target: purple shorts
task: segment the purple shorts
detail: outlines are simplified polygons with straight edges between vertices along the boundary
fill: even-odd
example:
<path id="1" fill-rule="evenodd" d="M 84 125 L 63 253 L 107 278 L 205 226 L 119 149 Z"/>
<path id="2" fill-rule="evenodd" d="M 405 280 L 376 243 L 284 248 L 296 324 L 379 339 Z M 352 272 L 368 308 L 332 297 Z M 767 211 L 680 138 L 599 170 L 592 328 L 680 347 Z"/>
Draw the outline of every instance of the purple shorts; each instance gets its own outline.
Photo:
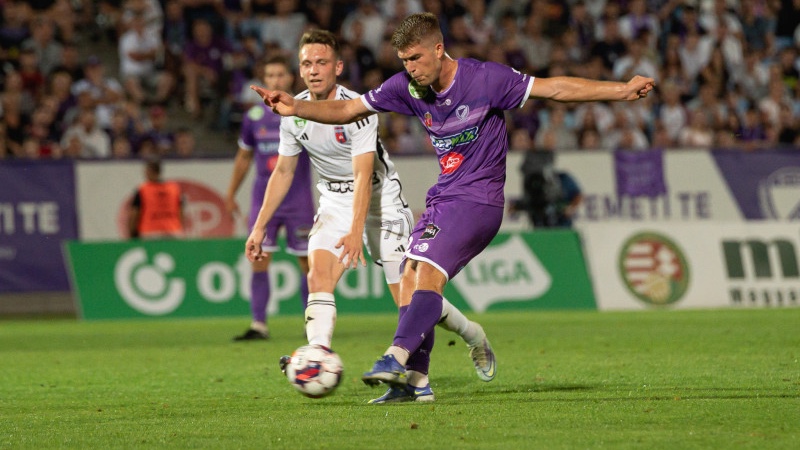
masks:
<path id="1" fill-rule="evenodd" d="M 503 207 L 453 200 L 429 206 L 418 220 L 411 234 L 405 258 L 428 262 L 441 271 L 448 279 L 452 279 L 472 259 L 485 249 L 498 232 L 503 218 Z"/>
<path id="2" fill-rule="evenodd" d="M 287 253 L 298 256 L 307 256 L 308 252 L 308 243 L 309 233 L 313 225 L 313 215 L 308 214 L 300 215 L 275 216 L 267 223 L 265 237 L 262 246 L 263 251 L 273 253 L 280 249 L 277 242 L 278 233 L 281 227 L 285 228 L 287 244 Z M 253 209 L 250 217 L 249 228 L 251 231 L 258 213 L 258 209 Z"/>

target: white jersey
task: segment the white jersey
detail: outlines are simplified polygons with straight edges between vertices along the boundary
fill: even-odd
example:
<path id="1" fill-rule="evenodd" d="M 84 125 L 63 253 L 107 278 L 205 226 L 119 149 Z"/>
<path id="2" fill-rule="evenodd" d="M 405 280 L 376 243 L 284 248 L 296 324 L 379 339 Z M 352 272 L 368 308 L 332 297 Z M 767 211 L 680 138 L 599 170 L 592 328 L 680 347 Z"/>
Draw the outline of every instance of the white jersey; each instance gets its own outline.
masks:
<path id="1" fill-rule="evenodd" d="M 413 223 L 412 214 L 402 194 L 401 184 L 395 168 L 378 137 L 378 116 L 371 116 L 346 125 L 331 125 L 318 123 L 295 117 L 281 118 L 279 154 L 286 156 L 296 156 L 305 148 L 312 164 L 320 178 L 316 186 L 321 195 L 314 225 L 309 235 L 309 252 L 320 249 L 327 250 L 338 256 L 343 249 L 335 247 L 340 238 L 349 232 L 352 222 L 354 180 L 352 157 L 367 153 L 374 153 L 374 171 L 371 184 L 372 192 L 364 230 L 364 242 L 373 261 L 383 266 L 388 284 L 399 283 L 400 274 L 398 269 Z M 348 99 L 360 97 L 356 92 L 337 85 L 335 99 Z M 305 91 L 295 96 L 299 99 L 310 100 L 310 92 Z"/>
<path id="2" fill-rule="evenodd" d="M 322 180 L 330 182 L 352 182 L 354 177 L 352 169 L 352 157 L 369 152 L 375 152 L 374 170 L 378 179 L 397 179 L 398 177 L 393 164 L 377 136 L 378 120 L 377 116 L 371 116 L 352 123 L 343 125 L 331 125 L 318 123 L 295 117 L 285 117 L 281 119 L 279 153 L 288 156 L 298 155 L 304 147 L 308 152 L 313 166 Z M 358 98 L 359 94 L 337 84 L 335 99 L 345 99 Z M 310 100 L 311 94 L 307 90 L 294 97 L 303 100 Z"/>

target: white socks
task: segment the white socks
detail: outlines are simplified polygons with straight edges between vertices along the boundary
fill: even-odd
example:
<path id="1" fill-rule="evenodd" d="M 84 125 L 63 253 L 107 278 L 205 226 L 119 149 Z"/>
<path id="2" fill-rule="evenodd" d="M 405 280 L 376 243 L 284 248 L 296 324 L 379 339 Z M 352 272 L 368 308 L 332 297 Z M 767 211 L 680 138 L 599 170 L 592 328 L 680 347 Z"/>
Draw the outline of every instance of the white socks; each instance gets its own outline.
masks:
<path id="1" fill-rule="evenodd" d="M 446 330 L 459 334 L 466 343 L 471 346 L 480 344 L 485 336 L 485 333 L 480 325 L 467 319 L 463 313 L 443 298 L 442 307 L 442 313 L 439 325 Z"/>
<path id="2" fill-rule="evenodd" d="M 400 347 L 392 345 L 387 350 L 383 355 L 393 355 L 398 362 L 402 365 L 405 366 L 408 360 L 410 355 L 408 351 Z"/>
<path id="3" fill-rule="evenodd" d="M 305 311 L 305 324 L 307 340 L 309 344 L 319 344 L 330 348 L 336 319 L 336 307 L 333 293 L 317 292 L 309 294 L 308 299 L 307 307 Z"/>

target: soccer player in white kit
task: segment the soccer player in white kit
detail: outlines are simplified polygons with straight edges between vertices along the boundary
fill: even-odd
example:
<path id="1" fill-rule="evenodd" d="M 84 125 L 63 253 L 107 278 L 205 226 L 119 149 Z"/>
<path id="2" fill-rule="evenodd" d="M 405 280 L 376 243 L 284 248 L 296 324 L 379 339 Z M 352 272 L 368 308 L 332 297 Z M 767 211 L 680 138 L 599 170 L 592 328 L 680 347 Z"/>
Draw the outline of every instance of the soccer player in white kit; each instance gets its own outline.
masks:
<path id="1" fill-rule="evenodd" d="M 345 125 L 326 125 L 294 117 L 282 118 L 278 161 L 267 185 L 264 201 L 245 248 L 248 259 L 255 261 L 263 257 L 260 243 L 263 239 L 265 226 L 277 209 L 291 185 L 299 155 L 305 147 L 320 178 L 316 186 L 320 193 L 319 206 L 309 238 L 308 306 L 305 312 L 308 343 L 330 347 L 336 318 L 334 291 L 336 284 L 347 268 L 367 264 L 362 250 L 365 243 L 372 260 L 383 267 L 387 283 L 395 303 L 399 305 L 400 266 L 413 224 L 412 214 L 402 194 L 401 183 L 393 165 L 378 138 L 378 117 L 374 116 Z M 308 89 L 297 95 L 297 99 L 314 101 L 319 100 L 358 98 L 360 94 L 336 84 L 336 77 L 344 70 L 335 36 L 328 31 L 312 30 L 301 36 L 299 54 L 300 74 Z M 391 390 L 371 403 L 398 401 L 434 401 L 427 375 L 429 353 L 416 355 L 421 361 L 409 360 L 409 369 L 413 389 Z M 485 342 L 485 334 L 480 325 L 467 319 L 463 314 L 445 300 L 441 324 L 445 329 L 458 332 L 468 344 Z"/>

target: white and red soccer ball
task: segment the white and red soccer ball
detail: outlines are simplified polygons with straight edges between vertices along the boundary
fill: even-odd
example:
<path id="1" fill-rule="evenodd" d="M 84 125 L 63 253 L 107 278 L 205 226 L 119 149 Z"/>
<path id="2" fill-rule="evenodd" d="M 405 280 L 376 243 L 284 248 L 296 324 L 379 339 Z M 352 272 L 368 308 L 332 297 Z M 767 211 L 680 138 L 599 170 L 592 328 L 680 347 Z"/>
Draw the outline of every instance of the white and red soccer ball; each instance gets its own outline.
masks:
<path id="1" fill-rule="evenodd" d="M 332 393 L 340 383 L 343 372 L 343 364 L 338 354 L 329 348 L 321 345 L 306 345 L 294 350 L 286 367 L 286 376 L 292 386 L 305 396 L 312 398 L 320 398 Z"/>

